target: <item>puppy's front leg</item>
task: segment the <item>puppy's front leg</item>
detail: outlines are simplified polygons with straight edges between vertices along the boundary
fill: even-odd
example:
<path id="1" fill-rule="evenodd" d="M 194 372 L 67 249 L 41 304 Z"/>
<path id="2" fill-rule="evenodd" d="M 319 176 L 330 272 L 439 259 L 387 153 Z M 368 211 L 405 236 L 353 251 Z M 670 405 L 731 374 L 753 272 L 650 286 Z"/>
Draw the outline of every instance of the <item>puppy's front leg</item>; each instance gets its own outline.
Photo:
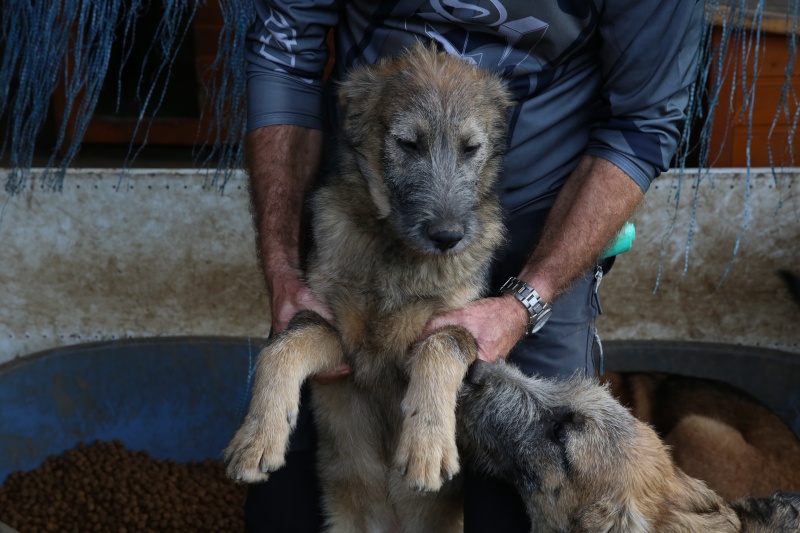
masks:
<path id="1" fill-rule="evenodd" d="M 410 371 L 409 385 L 402 406 L 404 419 L 395 460 L 396 466 L 403 472 L 410 489 L 417 491 L 435 491 L 440 489 L 444 480 L 450 480 L 459 470 L 459 465 L 455 434 L 456 428 L 455 413 L 457 393 L 469 365 L 477 356 L 477 346 L 475 340 L 467 330 L 456 326 L 445 326 L 414 347 L 409 361 Z"/>
<path id="2" fill-rule="evenodd" d="M 268 480 L 268 474 L 283 466 L 290 435 L 295 426 L 299 409 L 300 391 L 303 382 L 309 375 L 332 368 L 343 361 L 343 351 L 339 336 L 335 329 L 317 314 L 307 311 L 296 314 L 286 330 L 275 337 L 259 354 L 249 411 L 243 423 L 224 452 L 228 477 L 249 483 Z"/>

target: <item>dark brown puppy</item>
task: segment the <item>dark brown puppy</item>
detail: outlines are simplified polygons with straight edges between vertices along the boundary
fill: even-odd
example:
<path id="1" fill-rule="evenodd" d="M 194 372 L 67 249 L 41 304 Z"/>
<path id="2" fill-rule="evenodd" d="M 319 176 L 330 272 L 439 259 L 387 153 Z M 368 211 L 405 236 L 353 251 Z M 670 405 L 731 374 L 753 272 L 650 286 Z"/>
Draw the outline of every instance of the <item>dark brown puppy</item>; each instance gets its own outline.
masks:
<path id="1" fill-rule="evenodd" d="M 800 492 L 800 440 L 785 423 L 767 408 L 741 390 L 716 381 L 659 373 L 632 373 L 606 373 L 600 381 L 609 383 L 609 391 L 639 419 L 651 425 L 668 446 L 677 465 L 689 475 L 704 481 L 728 502 L 747 496 L 766 497 L 778 490 L 789 492 Z"/>

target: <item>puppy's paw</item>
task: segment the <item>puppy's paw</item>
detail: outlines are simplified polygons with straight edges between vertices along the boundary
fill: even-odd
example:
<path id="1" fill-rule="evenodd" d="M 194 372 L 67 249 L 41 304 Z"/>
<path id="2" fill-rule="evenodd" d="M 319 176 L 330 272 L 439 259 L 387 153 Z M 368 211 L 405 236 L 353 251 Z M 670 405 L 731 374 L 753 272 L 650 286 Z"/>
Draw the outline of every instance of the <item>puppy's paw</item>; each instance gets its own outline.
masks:
<path id="1" fill-rule="evenodd" d="M 395 457 L 395 465 L 405 477 L 406 482 L 411 490 L 424 492 L 437 491 L 442 487 L 443 483 L 453 478 L 460 470 L 455 438 L 455 422 L 445 420 L 427 413 L 409 411 L 404 420 L 403 427 Z"/>
<path id="2" fill-rule="evenodd" d="M 291 432 L 296 423 L 298 410 L 295 408 L 272 411 L 273 416 L 257 417 L 249 414 L 224 452 L 224 458 L 227 464 L 227 475 L 234 480 L 249 483 L 266 481 L 270 473 L 275 471 L 285 464 L 285 455 Z M 281 411 L 286 415 L 282 418 L 274 415 Z"/>

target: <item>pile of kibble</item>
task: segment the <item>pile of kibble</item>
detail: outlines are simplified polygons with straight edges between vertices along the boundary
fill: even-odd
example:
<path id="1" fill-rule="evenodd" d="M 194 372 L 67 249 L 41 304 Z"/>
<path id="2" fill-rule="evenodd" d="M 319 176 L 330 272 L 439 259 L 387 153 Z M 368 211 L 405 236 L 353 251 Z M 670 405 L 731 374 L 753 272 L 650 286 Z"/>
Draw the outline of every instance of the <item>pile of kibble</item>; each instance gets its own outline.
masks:
<path id="1" fill-rule="evenodd" d="M 121 441 L 99 442 L 81 445 L 60 455 L 49 457 L 37 470 L 11 473 L 0 490 L 0 521 L 23 533 L 31 533 L 55 531 L 62 533 L 110 532 L 114 533 L 149 532 L 244 532 L 243 511 L 246 487 L 226 479 L 223 463 L 213 460 L 185 463 L 154 459 L 145 452 L 126 450 Z"/>

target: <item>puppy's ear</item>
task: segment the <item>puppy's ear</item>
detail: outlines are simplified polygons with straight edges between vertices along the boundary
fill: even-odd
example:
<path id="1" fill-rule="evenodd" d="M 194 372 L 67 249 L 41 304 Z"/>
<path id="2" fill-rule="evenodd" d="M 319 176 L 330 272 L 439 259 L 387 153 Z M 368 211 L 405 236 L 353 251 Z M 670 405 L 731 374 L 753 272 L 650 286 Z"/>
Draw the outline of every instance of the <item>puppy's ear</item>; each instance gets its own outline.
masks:
<path id="1" fill-rule="evenodd" d="M 486 100 L 481 104 L 494 109 L 493 118 L 492 141 L 494 153 L 498 155 L 505 153 L 507 148 L 506 139 L 507 141 L 509 112 L 516 104 L 512 97 L 506 81 L 496 76 L 491 76 L 486 74 L 481 81 L 485 84 L 485 89 L 484 93 Z"/>
<path id="2" fill-rule="evenodd" d="M 359 68 L 348 75 L 346 80 L 340 84 L 338 96 L 342 119 L 342 131 L 348 143 L 352 146 L 358 146 L 368 133 L 368 121 L 375 118 L 375 110 L 386 81 L 380 70 L 380 66 L 367 66 Z"/>

